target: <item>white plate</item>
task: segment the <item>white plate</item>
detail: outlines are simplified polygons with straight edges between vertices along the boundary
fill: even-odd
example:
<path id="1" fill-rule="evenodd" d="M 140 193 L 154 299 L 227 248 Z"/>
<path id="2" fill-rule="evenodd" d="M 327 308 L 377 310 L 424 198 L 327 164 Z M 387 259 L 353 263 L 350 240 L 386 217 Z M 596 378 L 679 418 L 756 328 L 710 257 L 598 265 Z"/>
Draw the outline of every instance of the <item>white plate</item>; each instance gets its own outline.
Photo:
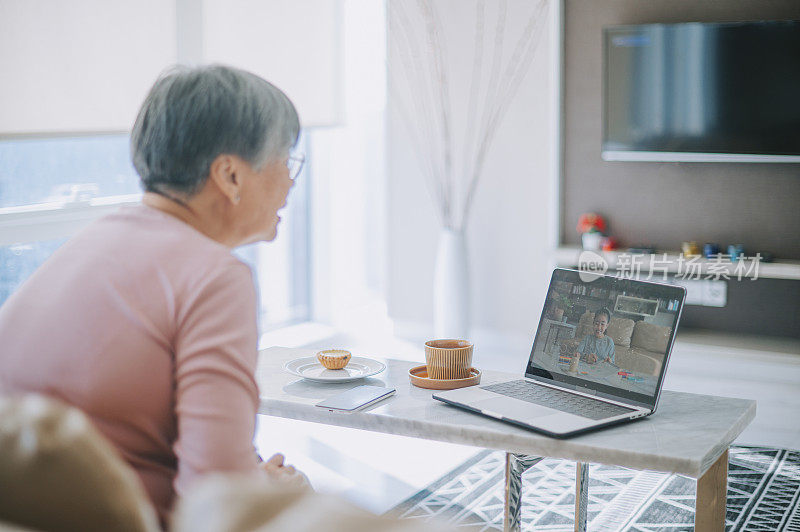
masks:
<path id="1" fill-rule="evenodd" d="M 348 382 L 368 377 L 381 372 L 386 368 L 385 364 L 377 360 L 364 357 L 353 357 L 345 368 L 338 370 L 330 370 L 326 368 L 317 360 L 316 356 L 297 358 L 286 363 L 285 370 L 292 374 L 315 382 Z"/>

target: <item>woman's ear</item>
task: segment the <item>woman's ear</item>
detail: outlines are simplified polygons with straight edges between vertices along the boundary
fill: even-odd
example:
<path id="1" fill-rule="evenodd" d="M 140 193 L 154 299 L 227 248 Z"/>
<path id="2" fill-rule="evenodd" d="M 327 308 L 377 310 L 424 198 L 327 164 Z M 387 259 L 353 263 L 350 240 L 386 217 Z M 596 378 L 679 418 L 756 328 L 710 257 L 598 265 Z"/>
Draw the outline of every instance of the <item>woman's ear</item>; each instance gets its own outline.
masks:
<path id="1" fill-rule="evenodd" d="M 225 197 L 235 205 L 239 203 L 240 199 L 241 183 L 241 162 L 239 158 L 228 154 L 219 154 L 210 165 L 209 179 Z"/>

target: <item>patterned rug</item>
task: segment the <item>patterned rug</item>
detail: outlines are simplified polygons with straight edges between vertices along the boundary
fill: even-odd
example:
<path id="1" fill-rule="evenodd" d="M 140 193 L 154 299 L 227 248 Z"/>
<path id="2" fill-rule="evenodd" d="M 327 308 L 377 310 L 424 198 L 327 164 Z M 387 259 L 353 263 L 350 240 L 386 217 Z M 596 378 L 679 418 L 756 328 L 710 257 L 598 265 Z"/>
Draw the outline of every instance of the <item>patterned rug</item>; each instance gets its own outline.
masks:
<path id="1" fill-rule="evenodd" d="M 591 464 L 589 475 L 588 529 L 592 531 L 647 531 L 672 532 L 693 530 L 696 481 L 686 476 Z M 770 448 L 734 446 L 730 448 L 726 522 L 726 531 L 800 531 L 800 451 Z M 439 518 L 475 531 L 502 530 L 505 453 L 493 451 L 484 451 L 394 508 L 391 513 L 408 518 L 424 519 Z M 575 462 L 546 458 L 523 474 L 522 530 L 573 531 Z"/>

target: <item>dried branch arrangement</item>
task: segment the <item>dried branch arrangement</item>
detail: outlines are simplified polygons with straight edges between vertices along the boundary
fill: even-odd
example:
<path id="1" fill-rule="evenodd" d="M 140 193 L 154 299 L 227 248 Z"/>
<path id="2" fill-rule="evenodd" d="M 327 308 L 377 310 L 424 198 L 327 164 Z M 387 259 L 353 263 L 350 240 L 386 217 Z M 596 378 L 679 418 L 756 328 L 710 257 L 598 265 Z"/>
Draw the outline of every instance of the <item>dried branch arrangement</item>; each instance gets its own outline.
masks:
<path id="1" fill-rule="evenodd" d="M 451 82 L 448 43 L 448 21 L 443 21 L 436 7 L 442 0 L 388 0 L 390 56 L 399 62 L 400 68 L 390 69 L 389 91 L 390 101 L 405 124 L 413 146 L 420 159 L 425 179 L 444 227 L 456 230 L 465 228 L 487 155 L 499 127 L 531 64 L 545 24 L 546 0 L 515 3 L 514 13 L 509 13 L 509 0 L 464 0 L 455 4 L 466 10 L 474 5 L 475 12 L 471 75 L 465 109 L 454 116 L 453 106 L 460 100 L 453 97 L 462 86 Z M 518 27 L 519 11 L 524 10 L 524 26 L 508 52 L 503 51 L 509 36 L 509 16 Z M 464 131 L 457 132 L 456 121 Z M 468 50 L 457 50 L 458 54 L 466 54 Z M 463 55 L 454 58 L 462 62 Z"/>

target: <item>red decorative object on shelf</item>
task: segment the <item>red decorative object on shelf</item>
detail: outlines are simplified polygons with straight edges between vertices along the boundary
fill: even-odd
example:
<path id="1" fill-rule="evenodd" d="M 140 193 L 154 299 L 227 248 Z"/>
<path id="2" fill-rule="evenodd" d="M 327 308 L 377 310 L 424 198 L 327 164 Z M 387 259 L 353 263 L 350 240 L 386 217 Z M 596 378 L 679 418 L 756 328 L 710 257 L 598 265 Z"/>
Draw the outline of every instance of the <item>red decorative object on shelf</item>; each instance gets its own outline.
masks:
<path id="1" fill-rule="evenodd" d="M 584 250 L 599 251 L 601 248 L 605 239 L 605 233 L 607 228 L 607 224 L 604 218 L 596 213 L 585 213 L 580 216 L 576 229 L 581 235 L 582 244 Z"/>
<path id="2" fill-rule="evenodd" d="M 580 216 L 576 229 L 578 233 L 582 234 L 590 232 L 598 232 L 605 233 L 607 226 L 605 219 L 597 213 L 585 213 Z"/>
<path id="3" fill-rule="evenodd" d="M 619 248 L 619 244 L 617 240 L 613 237 L 607 237 L 603 240 L 602 247 L 602 251 L 613 251 Z"/>

